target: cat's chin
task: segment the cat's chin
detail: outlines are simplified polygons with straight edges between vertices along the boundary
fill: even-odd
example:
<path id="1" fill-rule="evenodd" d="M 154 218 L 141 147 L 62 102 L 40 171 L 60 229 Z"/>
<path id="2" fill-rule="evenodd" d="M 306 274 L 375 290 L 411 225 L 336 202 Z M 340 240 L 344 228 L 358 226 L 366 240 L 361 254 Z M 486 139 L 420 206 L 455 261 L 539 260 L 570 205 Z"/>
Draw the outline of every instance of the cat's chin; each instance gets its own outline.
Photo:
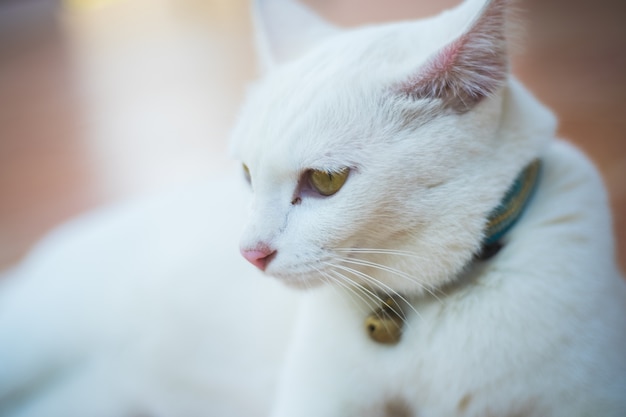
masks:
<path id="1" fill-rule="evenodd" d="M 282 284 L 290 288 L 298 290 L 308 290 L 316 288 L 326 284 L 326 282 L 318 276 L 314 275 L 304 275 L 272 274 L 268 274 L 273 278 L 277 280 Z"/>

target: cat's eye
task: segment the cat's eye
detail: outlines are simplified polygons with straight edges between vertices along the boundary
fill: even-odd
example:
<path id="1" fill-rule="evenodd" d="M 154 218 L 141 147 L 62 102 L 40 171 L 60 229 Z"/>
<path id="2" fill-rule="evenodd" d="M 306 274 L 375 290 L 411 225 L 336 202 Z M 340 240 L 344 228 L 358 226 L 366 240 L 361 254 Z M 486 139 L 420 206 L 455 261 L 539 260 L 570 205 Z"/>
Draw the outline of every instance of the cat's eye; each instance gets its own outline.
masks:
<path id="1" fill-rule="evenodd" d="M 318 170 L 312 170 L 308 172 L 308 177 L 309 183 L 313 189 L 323 196 L 329 196 L 334 194 L 339 191 L 346 181 L 350 172 L 349 168 L 345 168 L 339 171 L 333 172 Z"/>
<path id="2" fill-rule="evenodd" d="M 245 180 L 250 184 L 251 184 L 251 177 L 249 169 L 246 164 L 242 164 L 242 167 Z"/>

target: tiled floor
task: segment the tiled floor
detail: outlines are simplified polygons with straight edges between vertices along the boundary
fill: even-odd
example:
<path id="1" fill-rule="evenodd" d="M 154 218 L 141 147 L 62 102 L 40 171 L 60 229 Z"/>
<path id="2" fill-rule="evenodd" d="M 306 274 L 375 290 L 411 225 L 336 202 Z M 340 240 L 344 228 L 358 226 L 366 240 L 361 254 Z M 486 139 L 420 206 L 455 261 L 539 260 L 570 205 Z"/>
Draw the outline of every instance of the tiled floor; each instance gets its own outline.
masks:
<path id="1" fill-rule="evenodd" d="M 56 13 L 54 0 L 10 0 L 0 3 L 0 268 L 18 260 L 41 235 L 58 223 L 82 211 L 110 201 L 220 172 L 227 136 L 247 80 L 254 76 L 254 65 L 244 0 L 118 0 L 93 2 L 73 0 L 66 3 L 83 5 L 71 13 Z M 623 267 L 626 261 L 626 27 L 623 23 L 626 8 L 620 0 L 602 0 L 592 3 L 580 0 L 520 0 L 530 23 L 526 52 L 515 60 L 516 71 L 541 99 L 555 109 L 561 119 L 560 133 L 584 149 L 599 166 L 609 187 L 619 241 L 619 254 Z M 457 0 L 310 0 L 306 1 L 338 24 L 353 25 L 364 22 L 408 18 L 431 13 Z M 56 16 L 61 17 L 59 26 L 54 24 Z M 84 5 L 101 4 L 99 8 Z"/>

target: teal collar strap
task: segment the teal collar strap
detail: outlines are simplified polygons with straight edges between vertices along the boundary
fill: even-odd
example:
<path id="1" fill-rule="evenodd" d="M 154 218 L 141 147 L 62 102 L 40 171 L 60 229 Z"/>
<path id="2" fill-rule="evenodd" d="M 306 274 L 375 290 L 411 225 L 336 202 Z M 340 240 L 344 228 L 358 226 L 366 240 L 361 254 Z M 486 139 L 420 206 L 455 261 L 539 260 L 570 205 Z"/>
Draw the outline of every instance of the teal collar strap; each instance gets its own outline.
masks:
<path id="1" fill-rule="evenodd" d="M 511 229 L 522 214 L 532 196 L 537 185 L 541 167 L 541 161 L 538 158 L 526 166 L 518 176 L 498 206 L 489 215 L 485 231 L 485 238 L 483 242 L 483 246 L 488 246 L 496 243 Z"/>

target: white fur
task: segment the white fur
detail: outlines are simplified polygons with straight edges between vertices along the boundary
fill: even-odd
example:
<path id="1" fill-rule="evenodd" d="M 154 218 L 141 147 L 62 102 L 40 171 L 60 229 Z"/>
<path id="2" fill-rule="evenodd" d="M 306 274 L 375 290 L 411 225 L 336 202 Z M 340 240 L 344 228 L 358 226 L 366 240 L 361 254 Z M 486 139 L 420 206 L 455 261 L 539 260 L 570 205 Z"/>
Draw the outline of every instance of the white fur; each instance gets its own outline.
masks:
<path id="1" fill-rule="evenodd" d="M 160 416 L 249 416 L 266 409 L 277 377 L 276 369 L 286 346 L 293 317 L 294 301 L 280 285 L 254 273 L 253 268 L 240 260 L 236 242 L 246 204 L 246 193 L 238 176 L 204 183 L 96 212 L 63 226 L 40 243 L 25 261 L 0 280 L 0 416 L 72 417 L 97 416 L 107 417 Z"/>
<path id="2" fill-rule="evenodd" d="M 239 244 L 245 249 L 267 244 L 277 251 L 265 271 L 274 278 L 260 276 L 237 255 L 237 239 L 248 202 L 240 182 L 223 180 L 106 210 L 75 221 L 53 234 L 0 283 L 0 416 L 54 416 L 264 416 L 283 417 L 430 416 L 622 416 L 626 414 L 626 287 L 617 270 L 607 198 L 596 170 L 575 148 L 554 138 L 555 120 L 514 78 L 463 114 L 440 107 L 437 101 L 398 95 L 394 87 L 416 74 L 432 55 L 463 33 L 483 5 L 470 1 L 459 8 L 429 20 L 369 27 L 335 34 L 309 27 L 307 33 L 323 33 L 324 40 L 313 46 L 308 35 L 298 49 L 292 44 L 251 92 L 233 136 L 233 151 L 250 168 L 253 192 L 249 221 Z M 539 186 L 525 214 L 506 237 L 503 250 L 487 262 L 473 262 L 487 217 L 521 169 L 537 156 L 544 162 Z M 385 293 L 398 293 L 409 303 L 403 338 L 397 346 L 378 345 L 368 338 L 362 324 Z M 336 195 L 324 198 L 302 188 L 302 177 L 308 169 L 338 170 L 350 166 L 350 177 Z M 304 292 L 287 290 L 278 282 L 296 287 L 319 287 Z M 316 16 L 299 22 L 321 23 Z M 363 249 L 397 251 L 374 254 Z M 281 50 L 268 46 L 264 53 Z"/>

